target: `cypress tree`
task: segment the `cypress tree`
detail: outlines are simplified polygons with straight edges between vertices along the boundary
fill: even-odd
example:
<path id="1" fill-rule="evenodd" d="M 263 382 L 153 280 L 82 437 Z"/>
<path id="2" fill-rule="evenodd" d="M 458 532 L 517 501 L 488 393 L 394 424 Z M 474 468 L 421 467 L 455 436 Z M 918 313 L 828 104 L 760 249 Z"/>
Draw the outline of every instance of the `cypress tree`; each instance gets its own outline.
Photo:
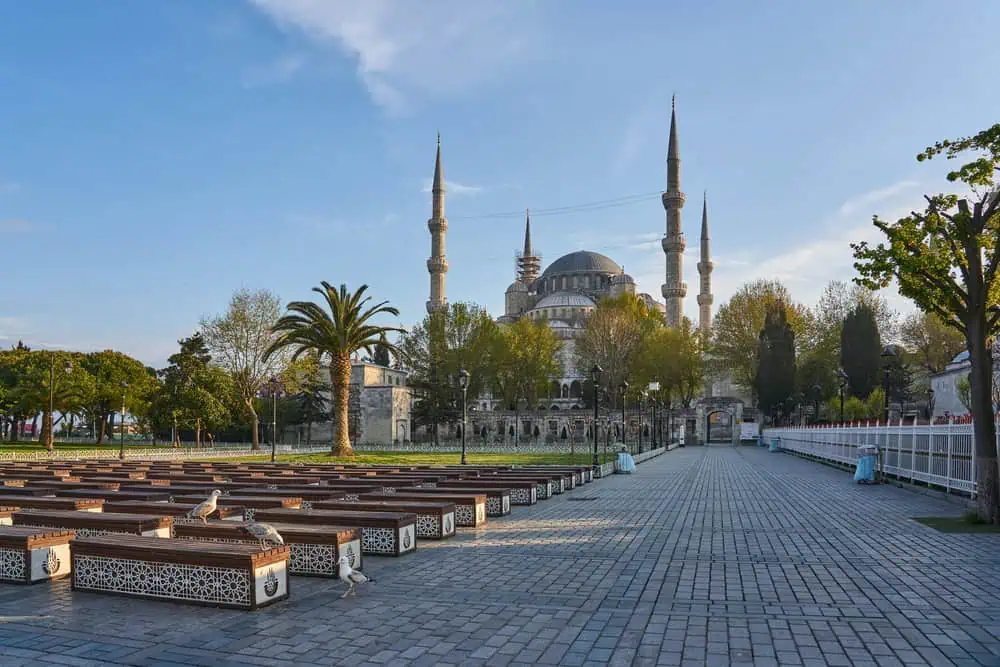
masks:
<path id="1" fill-rule="evenodd" d="M 848 379 L 848 388 L 851 395 L 864 399 L 879 385 L 879 372 L 882 366 L 881 359 L 882 348 L 880 335 L 874 313 L 868 305 L 858 304 L 845 318 L 841 334 L 841 363 Z"/>

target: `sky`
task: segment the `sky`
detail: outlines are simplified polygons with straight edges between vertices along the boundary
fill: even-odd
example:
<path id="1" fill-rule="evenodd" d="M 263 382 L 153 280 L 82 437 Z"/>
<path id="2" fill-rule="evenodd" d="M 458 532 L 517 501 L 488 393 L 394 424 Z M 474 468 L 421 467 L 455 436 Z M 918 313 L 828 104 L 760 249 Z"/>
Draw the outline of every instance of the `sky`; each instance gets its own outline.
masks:
<path id="1" fill-rule="evenodd" d="M 523 233 L 525 208 L 532 208 L 533 240 L 545 263 L 581 248 L 608 254 L 657 298 L 664 276 L 662 204 L 671 96 L 676 95 L 687 245 L 685 313 L 697 320 L 697 260 L 701 199 L 708 191 L 715 309 L 748 279 L 777 277 L 802 303 L 815 304 L 826 282 L 854 276 L 849 241 L 878 238 L 870 216 L 898 217 L 922 203 L 922 193 L 945 190 L 945 162 L 916 163 L 915 154 L 938 139 L 968 135 L 1000 121 L 993 29 L 1000 21 L 1000 2 L 915 0 L 748 3 L 738 0 L 584 2 L 580 0 L 192 0 L 86 3 L 0 0 L 0 244 L 6 289 L 0 290 L 0 343 L 87 350 L 114 348 L 159 367 L 203 317 L 223 312 L 234 289 L 267 288 L 286 301 L 308 299 L 320 281 L 368 286 L 372 295 L 398 306 L 404 327 L 423 319 L 428 291 L 430 193 L 436 134 L 440 131 L 447 192 L 448 300 L 474 301 L 499 316 Z M 909 302 L 890 292 L 891 304 L 905 312 Z"/>

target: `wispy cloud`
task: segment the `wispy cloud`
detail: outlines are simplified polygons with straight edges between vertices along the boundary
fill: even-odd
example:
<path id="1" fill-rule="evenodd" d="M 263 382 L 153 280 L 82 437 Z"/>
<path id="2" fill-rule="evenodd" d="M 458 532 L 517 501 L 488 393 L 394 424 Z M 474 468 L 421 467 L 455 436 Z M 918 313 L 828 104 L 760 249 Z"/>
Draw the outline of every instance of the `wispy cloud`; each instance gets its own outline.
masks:
<path id="1" fill-rule="evenodd" d="M 316 42 L 332 45 L 356 60 L 357 73 L 375 103 L 390 111 L 404 111 L 412 94 L 437 95 L 454 93 L 487 79 L 523 61 L 528 56 L 533 34 L 533 4 L 520 2 L 486 3 L 463 0 L 436 0 L 432 2 L 414 2 L 405 0 L 248 0 L 280 25 L 302 32 Z"/>
<path id="2" fill-rule="evenodd" d="M 300 54 L 287 54 L 267 64 L 249 69 L 243 73 L 242 81 L 244 88 L 252 88 L 282 84 L 288 81 L 301 71 L 307 62 L 305 57 Z"/>
<path id="3" fill-rule="evenodd" d="M 445 180 L 445 186 L 446 196 L 477 195 L 484 191 L 484 187 L 475 185 L 466 185 L 461 183 Z M 421 190 L 422 193 L 431 193 L 432 179 L 426 179 Z"/>
<path id="4" fill-rule="evenodd" d="M 25 233 L 34 231 L 38 228 L 34 223 L 24 220 L 0 220 L 0 233 Z"/>
<path id="5" fill-rule="evenodd" d="M 908 194 L 921 184 L 916 180 L 902 180 L 884 188 L 877 189 L 846 201 L 839 209 L 838 214 L 844 217 L 852 217 L 861 212 L 870 210 L 875 205 L 896 198 L 904 194 Z"/>

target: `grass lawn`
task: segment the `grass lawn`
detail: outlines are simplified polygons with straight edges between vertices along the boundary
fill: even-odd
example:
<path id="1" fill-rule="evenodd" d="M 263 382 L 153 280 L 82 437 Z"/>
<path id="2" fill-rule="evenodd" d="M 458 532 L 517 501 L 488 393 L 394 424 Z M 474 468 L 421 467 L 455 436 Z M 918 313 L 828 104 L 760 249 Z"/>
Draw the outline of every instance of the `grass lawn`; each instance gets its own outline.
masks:
<path id="1" fill-rule="evenodd" d="M 981 523 L 973 512 L 961 517 L 914 517 L 915 521 L 944 533 L 1000 533 L 1000 525 L 994 524 Z"/>
<path id="2" fill-rule="evenodd" d="M 425 453 L 383 452 L 373 453 L 363 452 L 349 458 L 332 456 L 324 454 L 279 455 L 277 459 L 281 462 L 327 464 L 334 463 L 381 464 L 460 465 L 461 457 L 460 453 Z M 525 453 L 521 454 L 479 454 L 467 453 L 467 463 L 474 465 L 493 465 L 516 464 L 523 465 L 552 464 L 586 466 L 592 464 L 592 453 L 578 453 L 572 456 L 568 454 Z M 215 459 L 221 461 L 270 462 L 270 455 Z M 617 454 L 599 454 L 602 463 L 615 460 Z"/>

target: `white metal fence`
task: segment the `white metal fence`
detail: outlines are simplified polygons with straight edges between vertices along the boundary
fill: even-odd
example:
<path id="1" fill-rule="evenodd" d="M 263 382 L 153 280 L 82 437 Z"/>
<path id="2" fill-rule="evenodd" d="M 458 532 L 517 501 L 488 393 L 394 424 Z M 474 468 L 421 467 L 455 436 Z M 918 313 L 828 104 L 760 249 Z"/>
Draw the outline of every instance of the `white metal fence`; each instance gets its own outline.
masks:
<path id="1" fill-rule="evenodd" d="M 164 447 L 139 448 L 131 447 L 126 448 L 125 453 L 127 459 L 157 459 L 161 460 L 207 458 L 220 458 L 270 455 L 270 446 L 263 446 L 255 452 L 250 446 L 187 448 Z M 0 452 L 0 461 L 30 461 L 56 459 L 64 460 L 71 459 L 118 459 L 119 451 L 115 449 L 59 449 L 57 444 L 55 450 L 50 453 L 43 449 L 35 451 L 12 451 Z M 294 447 L 289 445 L 277 445 L 276 454 L 303 454 L 329 452 L 329 446 Z"/>
<path id="2" fill-rule="evenodd" d="M 880 424 L 871 425 L 768 428 L 762 436 L 766 444 L 777 437 L 779 449 L 844 464 L 856 464 L 860 445 L 876 446 L 880 454 L 882 471 L 899 479 L 939 487 L 949 492 L 955 491 L 971 494 L 974 498 L 976 492 L 973 423 L 953 423 L 928 425 Z"/>

